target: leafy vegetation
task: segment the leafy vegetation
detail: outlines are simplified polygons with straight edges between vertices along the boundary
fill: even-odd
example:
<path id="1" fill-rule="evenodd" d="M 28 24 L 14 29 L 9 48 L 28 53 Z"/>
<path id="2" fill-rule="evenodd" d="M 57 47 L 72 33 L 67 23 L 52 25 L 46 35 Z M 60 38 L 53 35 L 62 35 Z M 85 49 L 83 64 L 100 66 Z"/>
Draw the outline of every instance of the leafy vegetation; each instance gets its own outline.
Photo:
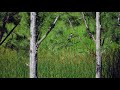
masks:
<path id="1" fill-rule="evenodd" d="M 38 28 L 38 32 L 39 34 L 38 39 L 42 37 L 46 32 L 54 19 L 57 15 L 60 15 L 60 18 L 57 23 L 54 29 L 42 43 L 39 49 L 38 57 L 38 74 L 39 78 L 94 78 L 95 76 L 96 59 L 95 56 L 95 43 L 92 39 L 87 32 L 85 25 L 80 12 L 38 12 L 37 21 Z M 30 17 L 28 12 L 19 12 L 18 16 L 22 18 L 21 19 L 20 23 L 14 31 L 9 37 L 0 47 L 0 77 L 3 78 L 15 78 L 13 77 L 20 78 L 29 78 L 29 50 L 30 32 L 29 27 L 30 21 Z M 102 30 L 102 36 L 101 40 L 102 44 L 102 52 L 103 78 L 115 78 L 120 77 L 119 65 L 120 65 L 119 61 L 120 57 L 119 58 L 120 50 L 120 32 L 118 24 L 117 19 L 119 13 L 117 12 L 102 12 L 101 14 L 102 20 L 101 18 Z M 94 37 L 96 32 L 95 17 L 95 13 L 93 12 L 85 12 L 85 16 L 88 24 L 90 28 L 90 31 L 93 33 Z M 8 32 L 14 27 L 14 23 L 10 22 L 12 23 L 7 23 L 6 27 L 8 31 Z M 2 20 L 4 16 L 5 12 L 1 12 L 0 15 L 0 26 L 2 26 Z M 69 42 L 68 38 L 71 32 L 73 36 Z M 5 33 L 3 39 L 8 34 L 6 33 Z"/>

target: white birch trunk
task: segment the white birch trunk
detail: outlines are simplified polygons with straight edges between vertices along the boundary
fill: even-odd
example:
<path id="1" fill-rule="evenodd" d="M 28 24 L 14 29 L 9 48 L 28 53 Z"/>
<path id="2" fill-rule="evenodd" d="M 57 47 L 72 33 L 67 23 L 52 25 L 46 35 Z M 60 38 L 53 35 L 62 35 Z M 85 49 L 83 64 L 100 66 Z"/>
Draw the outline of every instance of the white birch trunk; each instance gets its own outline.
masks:
<path id="1" fill-rule="evenodd" d="M 31 24 L 30 25 L 30 36 L 31 34 L 30 41 L 30 78 L 37 78 L 37 54 L 38 48 L 36 46 L 36 12 L 31 12 L 30 15 Z"/>
<path id="2" fill-rule="evenodd" d="M 101 33 L 100 28 L 101 30 L 100 19 L 100 12 L 96 12 L 96 78 L 102 78 L 102 65 L 101 56 L 100 43 Z"/>

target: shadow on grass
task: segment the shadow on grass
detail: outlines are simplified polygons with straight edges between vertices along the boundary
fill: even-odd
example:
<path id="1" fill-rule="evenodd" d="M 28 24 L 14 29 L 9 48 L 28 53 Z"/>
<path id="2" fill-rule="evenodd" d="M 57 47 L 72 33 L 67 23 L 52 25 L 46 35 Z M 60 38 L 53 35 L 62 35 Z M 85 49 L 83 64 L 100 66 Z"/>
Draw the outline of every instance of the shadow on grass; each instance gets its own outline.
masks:
<path id="1" fill-rule="evenodd" d="M 105 73 L 106 71 L 106 76 L 104 77 L 111 78 L 120 78 L 120 49 L 118 48 L 114 49 L 114 50 L 109 52 L 109 55 L 108 53 L 105 59 L 106 63 L 106 69 Z"/>

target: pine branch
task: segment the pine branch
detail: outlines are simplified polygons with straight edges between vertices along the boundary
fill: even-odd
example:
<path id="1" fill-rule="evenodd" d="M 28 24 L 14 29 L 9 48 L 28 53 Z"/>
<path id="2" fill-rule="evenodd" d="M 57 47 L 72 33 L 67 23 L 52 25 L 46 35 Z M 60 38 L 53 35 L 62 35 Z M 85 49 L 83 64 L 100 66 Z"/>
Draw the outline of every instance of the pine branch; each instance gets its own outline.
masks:
<path id="1" fill-rule="evenodd" d="M 54 27 L 59 17 L 60 16 L 57 16 L 54 21 L 48 29 L 48 30 L 44 36 L 36 43 L 36 46 L 39 47 L 41 43 L 48 35 L 52 30 Z"/>
<path id="2" fill-rule="evenodd" d="M 86 28 L 86 29 L 91 38 L 96 42 L 96 40 L 94 36 L 90 31 L 90 29 L 87 23 L 83 12 L 82 11 L 82 15 Z"/>

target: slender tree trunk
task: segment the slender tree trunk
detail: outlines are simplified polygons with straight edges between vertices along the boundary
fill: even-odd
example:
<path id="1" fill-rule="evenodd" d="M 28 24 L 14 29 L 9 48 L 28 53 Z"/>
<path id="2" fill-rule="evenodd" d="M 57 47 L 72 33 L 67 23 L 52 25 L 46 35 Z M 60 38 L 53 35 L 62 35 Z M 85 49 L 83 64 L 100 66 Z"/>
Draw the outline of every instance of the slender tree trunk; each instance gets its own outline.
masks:
<path id="1" fill-rule="evenodd" d="M 37 78 L 38 77 L 37 74 L 37 60 L 38 62 L 37 58 L 38 59 L 37 55 L 38 49 L 36 45 L 36 12 L 31 12 L 30 15 L 31 22 L 30 27 L 30 35 L 31 33 L 30 42 L 30 78 Z"/>
<path id="2" fill-rule="evenodd" d="M 96 78 L 102 78 L 102 65 L 101 56 L 100 43 L 101 34 L 100 29 L 101 29 L 100 20 L 100 12 L 96 12 Z"/>

